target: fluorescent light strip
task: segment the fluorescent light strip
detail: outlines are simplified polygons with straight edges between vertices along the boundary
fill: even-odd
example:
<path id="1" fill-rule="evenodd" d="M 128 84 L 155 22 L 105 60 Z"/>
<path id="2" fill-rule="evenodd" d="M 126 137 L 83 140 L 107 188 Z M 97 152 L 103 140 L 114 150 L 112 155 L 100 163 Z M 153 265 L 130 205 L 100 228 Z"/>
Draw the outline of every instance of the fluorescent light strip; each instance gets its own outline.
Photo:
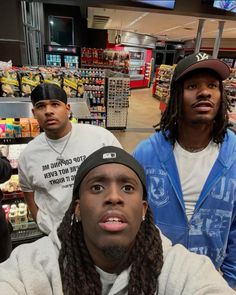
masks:
<path id="1" fill-rule="evenodd" d="M 196 21 L 191 21 L 193 22 L 186 23 L 180 26 L 173 27 L 162 31 L 157 33 L 157 34 L 161 34 L 161 33 L 170 31 L 180 28 L 188 26 L 188 25 L 196 23 Z"/>
<path id="2" fill-rule="evenodd" d="M 150 14 L 147 12 L 143 14 L 137 18 L 125 27 L 129 28 L 130 27 L 142 19 L 148 15 Z"/>

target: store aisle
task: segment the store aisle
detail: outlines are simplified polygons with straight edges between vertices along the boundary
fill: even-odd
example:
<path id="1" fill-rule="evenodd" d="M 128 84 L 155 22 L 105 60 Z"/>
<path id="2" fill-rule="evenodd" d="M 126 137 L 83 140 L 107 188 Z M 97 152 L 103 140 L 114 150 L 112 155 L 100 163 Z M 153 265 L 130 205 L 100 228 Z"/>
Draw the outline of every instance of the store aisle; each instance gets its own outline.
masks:
<path id="1" fill-rule="evenodd" d="M 136 145 L 142 140 L 146 138 L 154 132 L 155 132 L 153 127 L 160 119 L 161 114 L 159 108 L 159 101 L 152 97 L 152 92 L 151 88 L 144 88 L 146 89 L 131 90 L 131 95 L 129 99 L 129 107 L 128 112 L 127 127 L 125 131 L 121 130 L 117 131 L 112 129 L 112 132 L 117 138 L 123 146 L 128 152 L 132 152 Z"/>

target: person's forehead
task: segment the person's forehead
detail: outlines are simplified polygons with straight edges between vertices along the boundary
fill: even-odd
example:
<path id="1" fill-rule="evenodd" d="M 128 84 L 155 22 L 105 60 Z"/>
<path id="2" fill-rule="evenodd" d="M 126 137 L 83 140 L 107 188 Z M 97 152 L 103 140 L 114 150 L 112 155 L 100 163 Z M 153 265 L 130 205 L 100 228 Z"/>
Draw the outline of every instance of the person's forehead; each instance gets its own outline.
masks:
<path id="1" fill-rule="evenodd" d="M 114 177 L 115 174 L 119 179 L 123 178 L 127 178 L 131 179 L 132 178 L 136 180 L 137 182 L 141 184 L 141 182 L 139 178 L 135 172 L 130 168 L 122 164 L 118 163 L 107 163 L 98 166 L 89 171 L 87 175 L 85 177 L 82 182 L 86 179 L 86 180 L 90 180 L 101 177 L 106 178 Z"/>
<path id="2" fill-rule="evenodd" d="M 61 104 L 65 105 L 65 103 L 60 100 L 54 99 L 44 99 L 37 101 L 35 104 L 36 107 L 38 105 L 41 104 L 39 105 L 43 104 L 45 105 L 55 103 L 55 102 Z"/>
<path id="3" fill-rule="evenodd" d="M 214 71 L 205 69 L 198 69 L 198 70 L 187 73 L 183 78 L 184 83 L 185 81 L 199 78 L 206 79 L 210 79 L 220 81 L 220 79 L 218 75 Z"/>

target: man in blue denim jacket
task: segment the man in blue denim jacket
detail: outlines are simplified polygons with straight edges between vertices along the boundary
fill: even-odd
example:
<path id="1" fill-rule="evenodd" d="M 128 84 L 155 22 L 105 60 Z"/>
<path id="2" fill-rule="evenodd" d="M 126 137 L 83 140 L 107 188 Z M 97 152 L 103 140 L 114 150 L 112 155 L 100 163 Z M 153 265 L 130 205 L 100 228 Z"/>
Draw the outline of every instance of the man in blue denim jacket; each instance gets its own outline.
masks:
<path id="1" fill-rule="evenodd" d="M 230 69 L 224 62 L 205 53 L 200 52 L 188 56 L 179 62 L 176 67 L 171 81 L 170 98 L 166 109 L 157 128 L 157 132 L 153 135 L 139 144 L 134 151 L 134 157 L 144 166 L 147 177 L 148 200 L 154 214 L 155 222 L 162 231 L 174 244 L 181 243 L 191 251 L 209 256 L 217 269 L 221 270 L 230 287 L 236 287 L 236 136 L 228 129 L 229 123 L 228 111 L 230 110 L 230 103 L 224 91 L 223 82 L 230 74 Z"/>

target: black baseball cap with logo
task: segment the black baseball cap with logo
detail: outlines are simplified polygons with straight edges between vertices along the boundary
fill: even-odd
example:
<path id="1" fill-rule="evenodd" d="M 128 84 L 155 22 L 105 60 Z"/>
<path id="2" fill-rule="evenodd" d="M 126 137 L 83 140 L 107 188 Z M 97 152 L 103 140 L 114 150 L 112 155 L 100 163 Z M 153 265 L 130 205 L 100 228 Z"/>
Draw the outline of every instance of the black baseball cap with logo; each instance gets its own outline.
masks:
<path id="1" fill-rule="evenodd" d="M 95 168 L 101 165 L 115 163 L 121 164 L 133 170 L 140 180 L 142 184 L 144 192 L 143 197 L 145 200 L 147 196 L 146 185 L 146 179 L 144 169 L 134 157 L 124 150 L 120 148 L 113 146 L 104 146 L 91 154 L 85 159 L 78 169 L 77 173 L 75 177 L 74 185 L 73 190 L 73 195 L 78 195 L 80 185 L 82 181 L 89 172 Z"/>
<path id="2" fill-rule="evenodd" d="M 230 74 L 230 69 L 228 65 L 220 59 L 214 58 L 210 55 L 206 53 L 202 52 L 198 52 L 190 55 L 186 57 L 179 62 L 175 68 L 174 73 L 172 78 L 172 82 L 175 82 L 186 75 L 186 74 L 198 69 L 209 69 L 216 72 L 222 80 L 225 80 Z"/>

